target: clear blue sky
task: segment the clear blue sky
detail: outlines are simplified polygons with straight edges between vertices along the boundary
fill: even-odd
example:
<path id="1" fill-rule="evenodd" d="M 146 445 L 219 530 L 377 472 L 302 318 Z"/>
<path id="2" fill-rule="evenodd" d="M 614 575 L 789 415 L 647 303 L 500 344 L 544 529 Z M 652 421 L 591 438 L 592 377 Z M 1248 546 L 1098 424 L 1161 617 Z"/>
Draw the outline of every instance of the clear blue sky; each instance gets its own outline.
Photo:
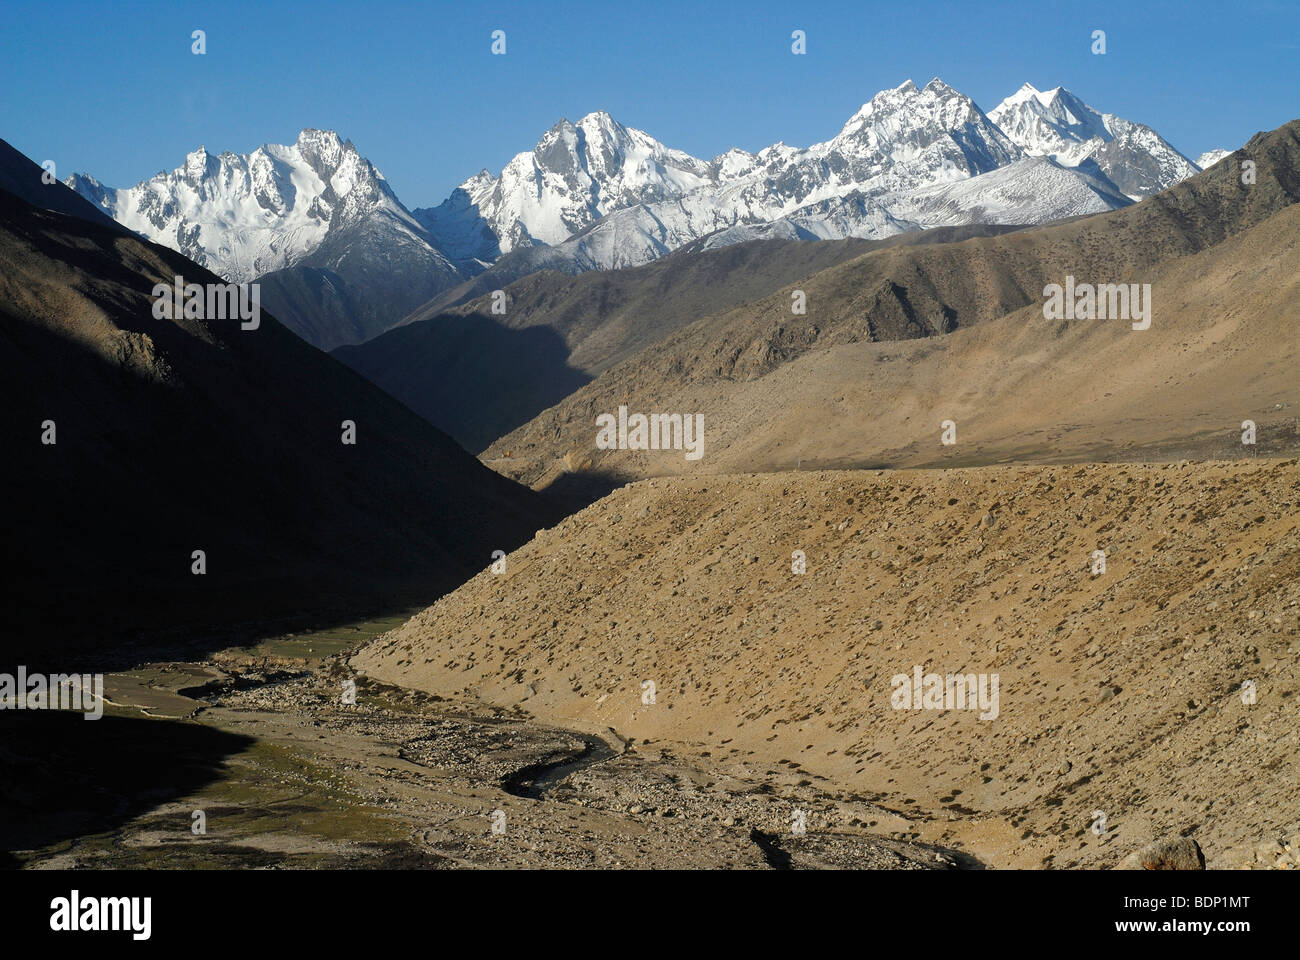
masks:
<path id="1" fill-rule="evenodd" d="M 1296 0 L 1182 0 L 1178 2 L 932 2 L 909 0 L 816 3 L 611 0 L 604 2 L 438 3 L 333 2 L 111 3 L 0 1 L 0 136 L 37 161 L 56 160 L 60 177 L 79 170 L 119 187 L 180 164 L 194 147 L 245 152 L 265 142 L 291 143 L 303 126 L 336 129 L 379 167 L 407 207 L 435 205 L 462 179 L 484 167 L 496 171 L 558 120 L 601 109 L 673 146 L 707 159 L 733 146 L 754 150 L 779 140 L 802 146 L 828 138 L 875 92 L 911 78 L 920 85 L 936 74 L 989 110 L 1027 80 L 1042 90 L 1062 84 L 1098 109 L 1149 124 L 1193 159 L 1206 148 L 1239 146 L 1253 134 L 1300 116 L 1300 2 Z M 490 33 L 499 28 L 507 33 L 506 56 L 490 55 Z M 206 30 L 207 55 L 190 54 L 192 30 Z M 1090 54 L 1092 30 L 1106 30 L 1107 55 Z M 807 31 L 807 55 L 790 53 L 790 33 Z"/>

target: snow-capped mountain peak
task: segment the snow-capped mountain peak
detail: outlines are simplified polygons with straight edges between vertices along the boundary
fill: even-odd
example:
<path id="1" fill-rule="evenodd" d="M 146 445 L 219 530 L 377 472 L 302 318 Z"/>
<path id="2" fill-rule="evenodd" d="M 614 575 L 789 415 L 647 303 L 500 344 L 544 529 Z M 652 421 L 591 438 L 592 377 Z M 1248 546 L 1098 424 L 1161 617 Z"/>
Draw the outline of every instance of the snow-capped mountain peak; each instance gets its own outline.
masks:
<path id="1" fill-rule="evenodd" d="M 1025 102 L 1031 99 L 1040 99 L 1042 95 L 1039 90 L 1030 83 L 1026 82 L 1013 94 L 1002 101 L 998 108 L 1003 108 Z"/>
<path id="2" fill-rule="evenodd" d="M 1131 198 L 1138 199 L 1154 194 L 1195 173 L 1199 168 L 1165 141 L 1150 127 L 1097 111 L 1064 87 L 1041 91 L 1028 83 L 989 112 L 989 117 L 1029 155 L 1050 157 L 1066 167 L 1077 167 L 1089 160 L 1095 161 L 1105 175 Z"/>
<path id="3" fill-rule="evenodd" d="M 398 202 L 379 171 L 334 131 L 306 128 L 291 145 L 266 144 L 246 154 L 227 152 L 215 156 L 202 145 L 187 155 L 182 165 L 126 189 L 111 189 L 84 175 L 70 177 L 66 183 L 130 229 L 176 250 L 230 280 L 240 283 L 298 262 L 318 248 L 329 233 L 379 214 L 406 230 L 421 231 L 419 225 Z"/>
<path id="4" fill-rule="evenodd" d="M 992 113 L 1013 106 L 1031 101 L 1037 101 L 1043 108 L 1050 108 L 1053 100 L 1065 90 L 1059 86 L 1046 91 L 1040 91 L 1030 83 L 1026 82 L 1013 94 L 1005 99 Z"/>
<path id="5" fill-rule="evenodd" d="M 186 180 L 194 186 L 198 187 L 209 172 L 209 164 L 214 160 L 207 152 L 204 146 L 200 145 L 196 150 L 187 155 L 183 166 Z"/>
<path id="6" fill-rule="evenodd" d="M 1002 129 L 1031 156 L 1050 156 L 1067 165 L 1077 165 L 1098 146 L 1093 141 L 1107 142 L 1112 138 L 1101 115 L 1061 86 L 1042 92 L 1027 83 L 988 114 Z"/>
<path id="7" fill-rule="evenodd" d="M 862 106 L 831 141 L 809 147 L 808 156 L 831 157 L 847 166 L 844 173 L 834 176 L 839 183 L 850 181 L 855 186 L 871 184 L 874 192 L 895 191 L 975 176 L 1019 159 L 1023 152 L 969 98 L 936 77 L 919 89 L 909 80 L 898 87 L 878 93 Z"/>
<path id="8" fill-rule="evenodd" d="M 613 211 L 636 203 L 681 195 L 712 181 L 714 173 L 709 162 L 670 148 L 640 130 L 623 125 L 602 109 L 585 115 L 575 124 L 563 118 L 543 135 L 532 151 L 517 154 L 496 177 L 481 173 L 467 180 L 438 208 L 415 210 L 416 217 L 436 236 L 444 239 L 451 256 L 489 260 L 519 247 L 559 243 Z"/>

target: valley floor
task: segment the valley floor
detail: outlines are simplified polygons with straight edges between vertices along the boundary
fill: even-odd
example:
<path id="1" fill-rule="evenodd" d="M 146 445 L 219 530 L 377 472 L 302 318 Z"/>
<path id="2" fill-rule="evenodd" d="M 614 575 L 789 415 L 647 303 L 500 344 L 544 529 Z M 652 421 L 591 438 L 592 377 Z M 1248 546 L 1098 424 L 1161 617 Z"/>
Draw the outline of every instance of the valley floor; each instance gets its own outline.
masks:
<path id="1" fill-rule="evenodd" d="M 209 661 L 157 663 L 107 677 L 109 707 L 102 721 L 105 753 L 81 747 L 73 758 L 65 726 L 44 734 L 30 713 L 24 755 L 39 754 L 4 789 L 9 847 L 36 840 L 31 849 L 12 849 L 9 865 L 33 869 L 208 868 L 770 868 L 947 869 L 980 867 L 978 861 L 958 850 L 917 841 L 932 820 L 805 780 L 774 783 L 756 770 L 749 779 L 675 757 L 674 750 L 627 743 L 613 729 L 596 736 L 537 723 L 525 715 L 474 703 L 455 703 L 357 678 L 356 704 L 343 703 L 343 664 L 314 654 L 340 642 L 334 637 L 283 638 L 260 648 L 225 651 Z M 795 834 L 793 816 L 807 810 L 807 831 Z M 141 766 L 121 769 L 124 754 L 148 758 Z M 194 834 L 195 811 L 202 811 L 207 833 Z"/>

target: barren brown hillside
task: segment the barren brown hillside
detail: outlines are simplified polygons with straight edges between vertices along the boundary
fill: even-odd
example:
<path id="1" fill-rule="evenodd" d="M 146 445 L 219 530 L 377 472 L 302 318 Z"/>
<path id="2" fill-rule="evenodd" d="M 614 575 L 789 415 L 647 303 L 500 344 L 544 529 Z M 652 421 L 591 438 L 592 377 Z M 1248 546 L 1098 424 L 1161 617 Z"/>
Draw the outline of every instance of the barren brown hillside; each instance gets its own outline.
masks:
<path id="1" fill-rule="evenodd" d="M 593 376 L 692 321 L 766 296 L 775 290 L 869 252 L 903 246 L 956 242 L 972 237 L 995 236 L 1023 229 L 1019 226 L 978 224 L 905 233 L 881 240 L 850 239 L 822 241 L 764 240 L 708 249 L 698 240 L 660 259 L 638 267 L 564 275 L 548 269 L 533 272 L 507 283 L 499 266 L 435 300 L 403 321 L 404 326 L 435 319 L 438 315 L 491 317 L 491 291 L 502 288 L 507 297 L 508 311 L 495 321 L 515 330 L 542 325 L 559 333 L 570 351 L 569 363 Z"/>
<path id="2" fill-rule="evenodd" d="M 600 373 L 702 316 L 720 313 L 867 252 L 912 244 L 930 244 L 1011 232 L 1016 226 L 978 225 L 907 233 L 880 241 L 854 239 L 813 243 L 783 240 L 758 241 L 702 251 L 700 241 L 652 263 L 634 268 L 567 275 L 544 269 L 517 279 L 509 264 L 502 264 L 425 305 L 398 326 L 362 344 L 337 348 L 332 354 L 475 452 L 569 395 Z M 505 293 L 505 314 L 493 313 L 493 290 Z"/>
<path id="3" fill-rule="evenodd" d="M 646 480 L 621 489 L 510 554 L 504 574 L 485 572 L 353 658 L 371 677 L 448 696 L 481 698 L 553 721 L 640 741 L 639 750 L 665 749 L 764 777 L 775 787 L 803 781 L 874 798 L 921 840 L 964 848 L 992 866 L 1108 866 L 1154 838 L 1180 833 L 1198 840 L 1211 867 L 1274 866 L 1279 840 L 1300 832 L 1296 654 L 1300 652 L 1300 468 L 1295 460 L 1246 463 L 1021 466 L 939 471 L 839 472 Z M 919 667 L 929 673 L 999 675 L 997 717 L 959 709 L 894 709 L 891 679 Z M 806 574 L 791 572 L 794 550 L 806 554 Z M 655 703 L 643 703 L 644 681 L 656 684 Z M 1106 552 L 1105 572 L 1092 572 L 1097 550 Z M 1107 818 L 1104 832 L 1092 832 L 1098 811 Z M 823 829 L 841 828 L 827 812 Z"/>
<path id="4" fill-rule="evenodd" d="M 1049 461 L 1288 455 L 1300 449 L 1296 412 L 1300 411 L 1300 317 L 1300 205 L 1197 255 L 1177 259 L 1149 273 L 1155 307 L 1151 329 L 1135 331 L 1124 320 L 1046 321 L 1036 305 L 943 337 L 884 343 L 860 342 L 809 351 L 757 380 L 710 379 L 639 389 L 640 375 L 621 397 L 618 377 L 602 378 L 589 416 L 578 415 L 578 396 L 493 447 L 495 467 L 541 487 L 570 469 L 601 472 L 620 478 L 688 472 L 717 473 L 838 467 L 959 465 L 1018 460 Z M 595 450 L 595 414 L 623 403 L 633 410 L 704 413 L 705 455 L 689 462 L 680 451 Z M 1241 443 L 1243 420 L 1257 424 L 1255 446 Z M 941 423 L 955 421 L 956 443 L 941 444 Z M 558 417 L 566 417 L 559 434 L 543 432 Z"/>

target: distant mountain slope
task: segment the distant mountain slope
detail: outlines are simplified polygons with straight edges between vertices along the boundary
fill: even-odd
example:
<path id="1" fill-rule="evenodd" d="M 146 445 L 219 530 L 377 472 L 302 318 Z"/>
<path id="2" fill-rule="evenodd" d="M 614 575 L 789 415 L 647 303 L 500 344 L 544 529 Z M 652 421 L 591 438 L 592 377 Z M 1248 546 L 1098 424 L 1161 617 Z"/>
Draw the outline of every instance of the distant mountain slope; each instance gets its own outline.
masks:
<path id="1" fill-rule="evenodd" d="M 76 219 L 36 209 L 7 192 L 0 192 L 0 438 L 5 450 L 4 495 L 11 508 L 6 538 L 5 601 L 11 620 L 3 650 L 41 653 L 74 642 L 99 650 L 142 631 L 172 628 L 192 637 L 221 625 L 292 613 L 326 611 L 407 593 L 439 594 L 490 562 L 492 551 L 523 542 L 551 516 L 534 495 L 484 468 L 448 438 L 346 368 L 305 344 L 264 312 L 257 330 L 240 330 L 239 320 L 156 319 L 151 292 L 158 281 L 216 282 L 220 279 L 170 250 Z M 206 551 L 207 575 L 191 573 L 193 550 Z M 345 419 L 356 423 L 356 445 L 340 443 Z M 46 421 L 52 421 L 57 443 L 45 445 Z"/>
<path id="2" fill-rule="evenodd" d="M 472 450 L 479 450 L 571 393 L 599 373 L 694 320 L 770 294 L 774 290 L 869 250 L 893 244 L 926 242 L 1007 231 L 1012 228 L 963 227 L 904 234 L 885 241 L 846 240 L 812 244 L 789 240 L 768 240 L 711 248 L 706 238 L 663 258 L 636 268 L 566 275 L 548 271 L 532 272 L 510 283 L 500 265 L 425 307 L 401 325 L 364 344 L 339 348 L 333 354 Z M 505 315 L 493 315 L 491 289 L 502 283 L 508 309 Z M 440 304 L 458 294 L 473 299 L 441 309 Z"/>
<path id="3" fill-rule="evenodd" d="M 625 478 L 660 472 L 790 469 L 801 459 L 851 463 L 925 463 L 941 459 L 937 424 L 950 415 L 968 423 L 955 456 L 1067 456 L 1094 442 L 1113 454 L 1126 436 L 1147 444 L 1187 440 L 1211 430 L 1226 444 L 1243 418 L 1280 422 L 1283 446 L 1294 441 L 1285 405 L 1294 402 L 1295 322 L 1296 202 L 1300 197 L 1300 125 L 1299 121 L 1252 139 L 1234 158 L 1132 207 L 1064 224 L 950 244 L 887 246 L 799 281 L 808 298 L 807 315 L 792 315 L 789 288 L 727 313 L 695 322 L 616 366 L 485 451 L 501 468 L 539 487 L 581 464 Z M 713 425 L 704 460 L 687 462 L 679 452 L 598 451 L 594 418 L 622 406 L 632 411 L 699 412 Z M 1148 332 L 1133 332 L 1124 321 L 1043 321 L 1043 286 L 1072 276 L 1089 283 L 1154 283 L 1156 321 Z M 1094 430 L 1081 430 L 1068 444 L 1045 439 L 1086 421 L 1076 407 L 1082 390 L 1125 398 L 1091 406 Z M 1154 424 L 1108 433 L 1103 426 L 1150 410 Z M 1239 159 L 1257 163 L 1257 183 L 1241 184 Z M 1163 402 L 1161 365 L 1181 387 L 1165 391 L 1183 406 Z M 1234 332 L 1215 352 L 1222 329 Z M 999 423 L 1008 434 L 989 433 Z"/>
<path id="4" fill-rule="evenodd" d="M 441 253 L 418 235 L 402 236 L 407 228 L 391 229 L 385 218 L 373 218 L 332 231 L 317 248 L 294 265 L 259 276 L 265 305 L 295 333 L 326 352 L 342 344 L 360 343 L 373 338 L 444 290 L 479 270 L 477 265 L 464 270 L 449 263 Z"/>
<path id="5" fill-rule="evenodd" d="M 467 274 L 446 257 L 411 213 L 398 200 L 379 171 L 333 131 L 305 129 L 291 145 L 266 144 L 247 154 L 224 153 L 215 157 L 202 147 L 187 156 L 183 165 L 126 189 L 109 189 L 88 175 L 74 174 L 66 183 L 120 223 L 236 283 L 265 278 L 264 304 L 301 337 L 324 349 L 373 336 L 430 297 L 480 269 L 472 264 Z"/>
<path id="6" fill-rule="evenodd" d="M 1202 169 L 1207 169 L 1217 163 L 1225 157 L 1230 156 L 1233 151 L 1219 148 L 1202 153 L 1197 159 L 1196 164 Z"/>

